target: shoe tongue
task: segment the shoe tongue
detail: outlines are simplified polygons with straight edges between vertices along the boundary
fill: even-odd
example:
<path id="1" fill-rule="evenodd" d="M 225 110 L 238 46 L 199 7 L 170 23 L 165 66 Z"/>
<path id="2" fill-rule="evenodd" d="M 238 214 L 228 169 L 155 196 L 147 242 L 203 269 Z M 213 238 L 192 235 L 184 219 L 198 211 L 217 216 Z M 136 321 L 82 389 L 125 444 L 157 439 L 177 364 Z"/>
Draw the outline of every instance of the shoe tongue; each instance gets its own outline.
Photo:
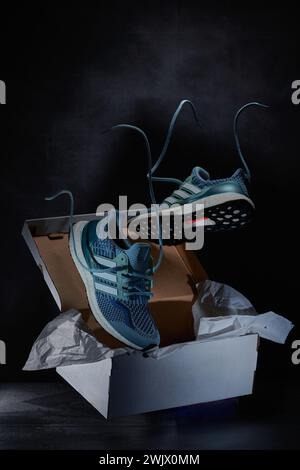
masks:
<path id="1" fill-rule="evenodd" d="M 130 264 L 133 270 L 137 271 L 138 272 L 144 272 L 148 267 L 149 269 L 149 264 L 151 253 L 151 247 L 149 244 L 145 243 L 134 243 L 126 252 L 128 256 Z"/>
<path id="2" fill-rule="evenodd" d="M 192 172 L 193 176 L 194 177 L 201 181 L 205 182 L 210 179 L 210 175 L 209 174 L 206 170 L 201 167 L 195 167 Z"/>

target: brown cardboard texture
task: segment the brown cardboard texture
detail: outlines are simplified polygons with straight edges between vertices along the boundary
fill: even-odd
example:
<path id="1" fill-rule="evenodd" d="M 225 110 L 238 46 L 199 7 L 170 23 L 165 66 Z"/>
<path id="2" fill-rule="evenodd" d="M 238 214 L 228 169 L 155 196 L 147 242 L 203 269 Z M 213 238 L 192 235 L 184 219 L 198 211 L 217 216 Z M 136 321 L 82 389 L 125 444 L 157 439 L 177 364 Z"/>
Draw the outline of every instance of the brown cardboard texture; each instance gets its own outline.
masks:
<path id="1" fill-rule="evenodd" d="M 185 250 L 183 245 L 179 246 L 165 246 L 163 262 L 154 277 L 153 296 L 150 302 L 150 310 L 161 334 L 161 346 L 194 340 L 192 309 L 196 294 L 196 283 L 208 277 L 195 254 Z M 99 341 L 113 348 L 125 346 L 124 344 L 114 338 L 97 323 L 89 307 L 84 285 L 72 259 L 69 250 L 67 233 L 51 233 L 41 236 L 36 235 L 31 231 L 40 256 L 57 291 L 61 302 L 61 312 L 73 308 L 79 310 L 83 315 L 84 319 Z M 152 243 L 152 254 L 155 262 L 158 255 L 158 246 Z"/>

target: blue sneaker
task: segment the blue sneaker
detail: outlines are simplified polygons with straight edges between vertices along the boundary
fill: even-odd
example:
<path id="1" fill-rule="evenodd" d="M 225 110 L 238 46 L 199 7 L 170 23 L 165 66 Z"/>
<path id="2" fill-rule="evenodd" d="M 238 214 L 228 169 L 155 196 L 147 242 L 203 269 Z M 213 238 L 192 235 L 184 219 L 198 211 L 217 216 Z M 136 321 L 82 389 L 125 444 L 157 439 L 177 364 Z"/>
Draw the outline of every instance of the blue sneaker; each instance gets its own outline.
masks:
<path id="1" fill-rule="evenodd" d="M 192 102 L 184 99 L 180 104 L 172 118 L 162 151 L 156 163 L 148 174 L 148 178 L 154 181 L 172 183 L 178 186 L 176 190 L 160 204 L 160 221 L 165 217 L 170 217 L 170 226 L 168 230 L 168 239 L 163 239 L 164 244 L 175 244 L 184 242 L 185 224 L 190 228 L 204 227 L 205 231 L 224 231 L 233 230 L 243 226 L 251 221 L 254 211 L 254 204 L 249 195 L 248 188 L 250 181 L 250 172 L 241 150 L 237 129 L 238 119 L 242 111 L 251 106 L 268 107 L 256 102 L 248 103 L 237 112 L 234 119 L 234 135 L 237 149 L 243 168 L 238 169 L 232 176 L 222 179 L 211 179 L 209 173 L 201 167 L 195 167 L 190 175 L 183 181 L 173 178 L 156 177 L 152 176 L 164 158 L 170 142 L 176 120 L 182 108 L 186 103 L 191 106 L 196 120 L 198 122 L 196 110 Z M 139 222 L 140 237 L 158 241 L 157 230 L 153 229 L 154 223 L 148 219 L 152 216 L 150 212 L 136 217 L 135 224 Z M 196 203 L 204 205 L 204 211 L 195 211 Z M 178 218 L 172 217 L 177 214 L 184 214 L 180 220 L 181 227 L 178 226 Z"/>
<path id="2" fill-rule="evenodd" d="M 81 221 L 73 225 L 73 236 L 69 240 L 69 244 L 71 255 L 85 286 L 90 307 L 97 321 L 110 334 L 127 345 L 137 349 L 143 349 L 159 345 L 160 339 L 159 333 L 150 314 L 148 303 L 151 293 L 153 270 L 150 245 L 145 243 L 137 243 L 130 246 L 121 246 L 121 242 L 107 238 L 101 239 L 97 233 L 98 219 L 89 222 Z"/>

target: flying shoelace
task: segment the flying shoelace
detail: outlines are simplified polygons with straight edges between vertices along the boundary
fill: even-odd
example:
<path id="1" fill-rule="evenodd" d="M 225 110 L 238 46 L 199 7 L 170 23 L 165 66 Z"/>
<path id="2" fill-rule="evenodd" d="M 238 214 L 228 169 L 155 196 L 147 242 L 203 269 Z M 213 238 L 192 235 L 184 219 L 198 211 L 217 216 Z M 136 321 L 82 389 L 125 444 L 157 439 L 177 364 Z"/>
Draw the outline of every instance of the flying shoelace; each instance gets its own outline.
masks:
<path id="1" fill-rule="evenodd" d="M 251 174 L 249 168 L 247 164 L 244 156 L 242 152 L 239 138 L 238 133 L 238 124 L 239 118 L 242 112 L 247 108 L 252 106 L 256 106 L 265 108 L 269 108 L 269 106 L 258 102 L 249 102 L 240 108 L 237 112 L 234 117 L 233 126 L 233 130 L 236 147 L 239 156 L 242 163 L 244 167 L 245 175 L 250 183 L 251 178 Z"/>
<path id="2" fill-rule="evenodd" d="M 153 187 L 152 177 L 150 175 L 149 182 L 149 189 L 151 200 L 156 212 L 157 222 L 159 229 L 159 254 L 158 259 L 154 267 L 145 270 L 145 273 L 140 273 L 132 268 L 126 275 L 122 275 L 128 278 L 128 289 L 124 292 L 126 297 L 138 296 L 152 297 L 153 293 L 149 290 L 143 290 L 138 284 L 150 285 L 152 278 L 152 273 L 156 272 L 160 266 L 163 258 L 163 249 L 162 234 L 159 216 L 159 209 L 157 204 Z M 81 262 L 77 252 L 74 236 L 74 198 L 72 192 L 68 190 L 62 190 L 52 196 L 44 198 L 48 201 L 51 201 L 62 195 L 67 195 L 70 201 L 69 224 L 69 231 L 74 253 L 78 262 L 83 269 L 95 275 L 103 273 L 116 273 L 120 268 L 116 267 L 91 269 Z M 152 166 L 152 157 L 150 144 L 146 134 L 139 128 L 135 126 L 127 124 L 120 124 L 110 128 L 113 130 L 119 128 L 128 128 L 134 130 L 142 135 L 146 146 L 148 161 L 148 170 L 150 173 Z M 110 132 L 108 131 L 104 131 L 103 133 Z"/>
<path id="3" fill-rule="evenodd" d="M 194 118 L 197 124 L 200 126 L 200 124 L 195 106 L 190 100 L 182 100 L 176 110 L 170 122 L 166 138 L 161 152 L 157 161 L 151 169 L 147 176 L 151 180 L 161 182 L 173 183 L 180 186 L 184 181 L 174 178 L 160 177 L 154 177 L 153 175 L 159 167 L 165 156 L 169 146 L 173 133 L 176 121 L 182 110 L 187 103 L 192 109 Z M 244 168 L 245 175 L 250 182 L 251 176 L 250 171 L 243 154 L 241 148 L 238 132 L 238 126 L 239 118 L 242 112 L 247 108 L 253 106 L 267 108 L 270 106 L 257 102 L 249 102 L 240 108 L 234 116 L 233 127 L 234 138 L 236 146 L 237 151 L 241 161 Z"/>
<path id="4" fill-rule="evenodd" d="M 149 140 L 145 132 L 141 129 L 139 127 L 127 124 L 118 124 L 120 125 L 113 126 L 112 129 L 122 128 L 126 128 L 134 130 L 142 135 L 145 143 L 148 161 L 148 174 L 150 174 L 150 177 L 148 177 L 149 190 L 151 201 L 155 211 L 156 215 L 159 239 L 159 254 L 158 259 L 156 263 L 153 268 L 153 272 L 156 272 L 159 268 L 163 259 L 164 254 L 163 253 L 163 249 L 162 230 L 159 215 L 159 206 L 157 203 L 154 190 L 153 184 L 153 180 L 151 172 L 152 166 L 152 155 Z"/>

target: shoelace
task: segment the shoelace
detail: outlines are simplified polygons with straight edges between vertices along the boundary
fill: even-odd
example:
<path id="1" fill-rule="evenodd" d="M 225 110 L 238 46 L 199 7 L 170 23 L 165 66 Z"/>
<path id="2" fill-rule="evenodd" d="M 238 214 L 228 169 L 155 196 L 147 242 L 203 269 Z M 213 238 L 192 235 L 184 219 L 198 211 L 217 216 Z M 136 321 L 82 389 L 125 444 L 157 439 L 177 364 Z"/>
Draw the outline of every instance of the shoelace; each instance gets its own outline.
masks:
<path id="1" fill-rule="evenodd" d="M 153 175 L 158 168 L 164 158 L 169 146 L 173 132 L 176 121 L 181 112 L 183 107 L 187 104 L 191 107 L 195 121 L 200 127 L 200 122 L 198 116 L 196 108 L 193 103 L 189 100 L 182 100 L 176 110 L 171 120 L 166 138 L 161 152 L 157 161 L 154 165 L 150 170 L 147 176 L 150 180 L 152 178 L 153 181 L 174 183 L 174 184 L 181 185 L 183 181 L 174 178 L 160 177 L 153 177 Z"/>
<path id="2" fill-rule="evenodd" d="M 136 126 L 127 124 L 119 124 L 112 127 L 112 129 L 122 128 L 126 128 L 131 129 L 141 134 L 143 138 L 145 143 L 148 161 L 148 173 L 150 176 L 148 177 L 149 191 L 152 204 L 154 207 L 156 215 L 159 239 L 159 254 L 158 259 L 156 263 L 153 268 L 153 272 L 156 272 L 159 268 L 161 264 L 163 257 L 163 249 L 162 230 L 159 215 L 159 206 L 157 203 L 153 186 L 153 180 L 151 172 L 152 166 L 152 155 L 149 140 L 146 134 L 143 130 Z"/>
<path id="3" fill-rule="evenodd" d="M 52 196 L 44 198 L 48 201 L 51 201 L 62 195 L 67 195 L 70 200 L 69 228 L 69 230 L 71 241 L 77 261 L 83 269 L 97 276 L 98 274 L 105 273 L 110 273 L 117 274 L 118 271 L 122 269 L 121 267 L 101 268 L 97 268 L 95 269 L 87 267 L 86 265 L 82 263 L 78 255 L 75 242 L 74 241 L 74 198 L 72 192 L 68 190 L 62 190 Z M 122 274 L 122 276 L 128 279 L 127 287 L 124 290 L 125 296 L 145 296 L 150 298 L 154 294 L 149 290 L 142 290 L 138 284 L 142 281 L 145 285 L 149 285 L 149 288 L 152 280 L 151 268 L 142 273 L 136 271 L 131 267 L 130 270 L 127 274 Z"/>
<path id="4" fill-rule="evenodd" d="M 239 138 L 238 133 L 238 124 L 239 118 L 242 112 L 247 108 L 252 106 L 256 106 L 266 108 L 270 107 L 269 106 L 258 102 L 249 102 L 240 108 L 237 112 L 234 117 L 233 128 L 234 137 L 237 150 L 239 156 L 242 163 L 244 167 L 245 175 L 250 183 L 251 178 L 251 174 L 248 166 L 242 152 Z"/>
<path id="5" fill-rule="evenodd" d="M 159 257 L 154 267 L 148 269 L 143 273 L 138 272 L 131 268 L 127 274 L 122 274 L 123 277 L 127 278 L 127 287 L 122 291 L 125 291 L 125 296 L 141 296 L 152 297 L 153 293 L 150 291 L 150 287 L 152 279 L 152 272 L 156 272 L 162 262 L 163 256 L 163 246 L 161 228 L 159 217 L 159 211 L 154 192 L 152 179 L 150 176 L 149 181 L 149 189 L 151 200 L 154 205 L 156 211 L 158 227 L 159 227 Z M 62 190 L 52 196 L 44 198 L 48 201 L 51 201 L 62 195 L 67 195 L 70 200 L 69 229 L 70 236 L 76 258 L 81 267 L 92 274 L 96 275 L 101 273 L 108 272 L 116 274 L 120 268 L 116 267 L 110 268 L 102 268 L 93 269 L 89 268 L 82 263 L 79 257 L 76 249 L 76 245 L 74 241 L 74 231 L 73 227 L 74 223 L 74 198 L 72 192 L 68 190 Z M 146 146 L 148 161 L 148 170 L 150 171 L 152 167 L 152 157 L 150 144 L 146 134 L 138 127 L 126 124 L 120 124 L 112 127 L 113 130 L 119 128 L 127 128 L 135 130 L 142 135 Z M 142 282 L 146 286 L 148 286 L 149 290 L 142 289 L 139 285 Z"/>
<path id="6" fill-rule="evenodd" d="M 195 107 L 193 103 L 189 100 L 182 100 L 176 110 L 170 122 L 166 138 L 161 152 L 157 161 L 151 169 L 147 176 L 151 180 L 161 182 L 173 183 L 180 186 L 184 181 L 177 179 L 173 178 L 161 177 L 154 177 L 153 175 L 163 160 L 165 156 L 168 149 L 177 119 L 182 110 L 183 106 L 187 104 L 192 108 L 194 118 L 197 124 L 200 125 L 197 112 Z M 249 102 L 240 108 L 236 113 L 234 117 L 233 126 L 233 130 L 235 142 L 238 154 L 244 168 L 244 172 L 249 182 L 251 178 L 250 171 L 244 156 L 242 152 L 239 138 L 238 133 L 238 126 L 239 118 L 242 112 L 247 108 L 253 106 L 268 108 L 270 106 L 257 102 Z"/>

